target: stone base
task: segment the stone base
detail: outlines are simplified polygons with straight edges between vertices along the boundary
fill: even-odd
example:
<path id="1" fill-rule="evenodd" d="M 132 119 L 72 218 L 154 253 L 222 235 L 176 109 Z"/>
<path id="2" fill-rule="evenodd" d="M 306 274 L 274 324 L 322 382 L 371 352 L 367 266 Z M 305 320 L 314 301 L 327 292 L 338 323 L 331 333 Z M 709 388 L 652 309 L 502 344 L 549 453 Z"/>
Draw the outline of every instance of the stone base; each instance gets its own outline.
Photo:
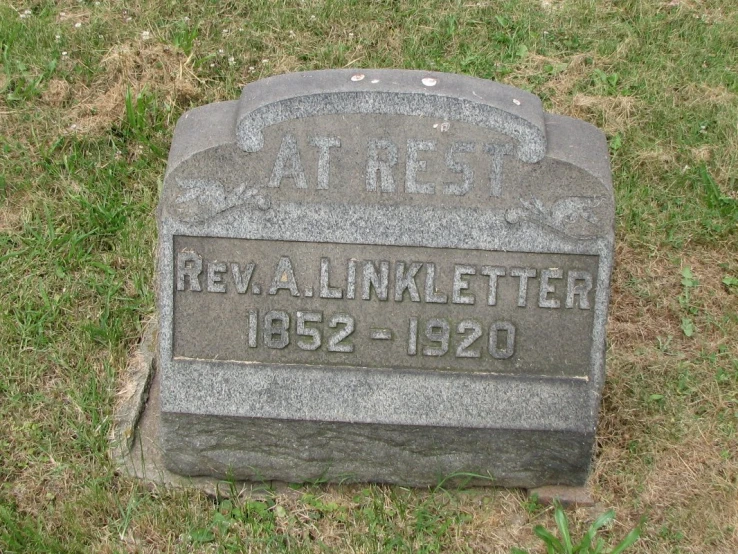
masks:
<path id="1" fill-rule="evenodd" d="M 293 482 L 376 482 L 415 486 L 435 486 L 441 483 L 464 481 L 474 485 L 490 485 L 510 487 L 528 487 L 554 483 L 575 486 L 585 483 L 589 463 L 577 464 L 581 460 L 589 461 L 592 438 L 575 433 L 478 429 L 278 420 L 170 413 L 162 413 L 162 438 L 166 468 L 177 473 L 195 476 L 204 474 L 248 480 L 277 480 Z"/>

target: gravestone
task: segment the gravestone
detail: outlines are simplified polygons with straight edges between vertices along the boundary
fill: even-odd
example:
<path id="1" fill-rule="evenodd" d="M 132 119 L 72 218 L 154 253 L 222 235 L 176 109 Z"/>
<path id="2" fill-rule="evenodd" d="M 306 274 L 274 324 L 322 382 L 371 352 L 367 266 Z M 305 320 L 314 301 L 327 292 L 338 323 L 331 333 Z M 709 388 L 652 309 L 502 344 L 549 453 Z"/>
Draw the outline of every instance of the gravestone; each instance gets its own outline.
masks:
<path id="1" fill-rule="evenodd" d="M 183 475 L 279 481 L 343 480 L 429 485 L 455 474 L 475 474 L 501 486 L 582 485 L 588 476 L 604 376 L 605 328 L 613 250 L 614 205 L 606 141 L 599 129 L 581 121 L 544 112 L 539 97 L 492 81 L 449 74 L 390 70 L 329 70 L 272 77 L 246 86 L 240 100 L 207 105 L 184 114 L 176 126 L 159 208 L 159 278 L 161 402 L 161 445 L 167 469 Z"/>

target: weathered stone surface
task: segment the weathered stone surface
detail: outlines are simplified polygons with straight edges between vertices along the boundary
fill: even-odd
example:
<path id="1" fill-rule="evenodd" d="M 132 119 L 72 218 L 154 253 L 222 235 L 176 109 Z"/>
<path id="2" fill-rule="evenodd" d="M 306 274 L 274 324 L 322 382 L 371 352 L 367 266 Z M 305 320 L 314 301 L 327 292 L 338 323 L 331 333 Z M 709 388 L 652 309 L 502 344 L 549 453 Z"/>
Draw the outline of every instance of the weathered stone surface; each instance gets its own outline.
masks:
<path id="1" fill-rule="evenodd" d="M 461 471 L 490 477 L 496 484 L 530 487 L 551 484 L 580 485 L 587 477 L 604 374 L 604 335 L 612 260 L 614 207 L 606 143 L 601 132 L 584 122 L 544 113 L 537 96 L 497 83 L 454 75 L 410 71 L 336 70 L 273 77 L 247 86 L 240 100 L 209 105 L 186 113 L 177 125 L 160 203 L 159 277 L 161 397 L 161 443 L 167 467 L 177 473 L 266 480 L 361 480 L 423 485 Z"/>
<path id="2" fill-rule="evenodd" d="M 567 431 L 545 431 L 497 430 L 449 427 L 390 425 L 273 419 L 253 419 L 246 424 L 236 417 L 163 414 L 163 422 L 177 440 L 165 443 L 168 455 L 177 460 L 177 471 L 187 474 L 238 475 L 243 479 L 261 481 L 274 474 L 289 482 L 326 480 L 336 482 L 357 480 L 417 485 L 438 484 L 457 474 L 464 482 L 469 475 L 478 475 L 472 484 L 524 487 L 553 480 L 567 484 L 579 484 L 579 476 L 588 470 L 593 436 Z M 244 451 L 243 444 L 258 445 L 252 450 Z"/>
<path id="3" fill-rule="evenodd" d="M 119 465 L 123 465 L 123 461 L 129 455 L 134 444 L 137 426 L 146 406 L 150 384 L 154 373 L 156 335 L 159 321 L 155 318 L 147 322 L 140 342 L 138 346 L 129 358 L 121 387 L 118 393 L 113 422 L 110 432 L 110 456 Z"/>
<path id="4" fill-rule="evenodd" d="M 160 372 L 156 372 L 153 360 L 158 323 L 155 318 L 147 324 L 140 343 L 130 357 L 129 368 L 124 378 L 115 411 L 114 422 L 110 438 L 110 455 L 119 473 L 139 479 L 153 491 L 159 486 L 182 488 L 196 488 L 215 498 L 236 496 L 257 498 L 277 490 L 287 490 L 284 483 L 279 482 L 222 480 L 208 476 L 184 476 L 170 472 L 165 466 L 159 436 L 161 418 L 160 401 Z"/>

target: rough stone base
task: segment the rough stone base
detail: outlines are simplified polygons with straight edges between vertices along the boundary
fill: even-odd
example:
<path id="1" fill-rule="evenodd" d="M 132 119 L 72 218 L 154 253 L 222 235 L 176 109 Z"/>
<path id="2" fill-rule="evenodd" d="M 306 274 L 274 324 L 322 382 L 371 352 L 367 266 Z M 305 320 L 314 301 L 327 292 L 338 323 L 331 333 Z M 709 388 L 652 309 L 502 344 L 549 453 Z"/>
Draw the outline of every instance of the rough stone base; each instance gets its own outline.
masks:
<path id="1" fill-rule="evenodd" d="M 576 433 L 402 426 L 256 419 L 171 413 L 162 413 L 162 436 L 166 467 L 179 474 L 196 476 L 204 474 L 248 480 L 277 480 L 295 482 L 325 481 L 336 482 L 377 482 L 416 486 L 433 486 L 450 480 L 468 480 L 470 475 L 481 476 L 470 483 L 512 487 L 526 487 L 553 484 L 576 486 L 585 484 L 589 462 L 592 437 Z"/>

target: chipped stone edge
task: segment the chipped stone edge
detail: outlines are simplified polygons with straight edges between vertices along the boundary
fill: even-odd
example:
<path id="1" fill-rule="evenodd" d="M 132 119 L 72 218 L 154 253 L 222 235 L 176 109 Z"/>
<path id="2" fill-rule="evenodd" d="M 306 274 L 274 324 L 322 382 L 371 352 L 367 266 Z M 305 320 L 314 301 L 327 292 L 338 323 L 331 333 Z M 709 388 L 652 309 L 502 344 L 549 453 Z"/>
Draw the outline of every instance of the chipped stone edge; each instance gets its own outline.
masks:
<path id="1" fill-rule="evenodd" d="M 115 408 L 113 425 L 109 434 L 109 455 L 115 466 L 117 474 L 141 480 L 148 489 L 153 490 L 160 486 L 181 489 L 196 489 L 213 498 L 245 497 L 260 498 L 279 493 L 290 493 L 293 489 L 286 483 L 279 481 L 250 482 L 233 480 L 229 481 L 210 477 L 188 477 L 175 474 L 165 468 L 158 444 L 158 432 L 161 413 L 159 400 L 160 380 L 156 365 L 156 348 L 160 323 L 156 316 L 146 323 L 140 342 L 129 358 L 125 380 L 118 394 L 119 398 Z"/>
<path id="2" fill-rule="evenodd" d="M 130 453 L 133 447 L 137 425 L 145 408 L 152 379 L 155 373 L 156 355 L 156 346 L 158 339 L 158 317 L 154 316 L 145 324 L 141 339 L 137 347 L 129 358 L 126 369 L 125 381 L 120 391 L 117 392 L 118 400 L 115 408 L 113 424 L 109 436 L 111 458 L 120 465 Z"/>

